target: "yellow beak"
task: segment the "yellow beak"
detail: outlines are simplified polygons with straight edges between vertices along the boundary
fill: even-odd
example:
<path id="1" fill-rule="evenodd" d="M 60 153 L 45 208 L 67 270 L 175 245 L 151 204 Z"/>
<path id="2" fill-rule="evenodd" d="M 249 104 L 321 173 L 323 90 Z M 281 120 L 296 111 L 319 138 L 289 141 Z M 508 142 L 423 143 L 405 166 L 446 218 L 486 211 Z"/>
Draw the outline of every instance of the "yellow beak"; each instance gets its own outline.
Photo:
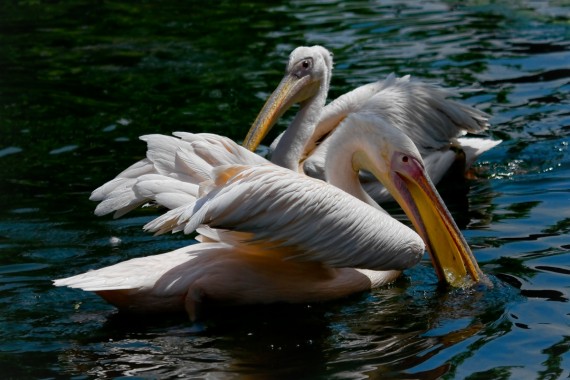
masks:
<path id="1" fill-rule="evenodd" d="M 309 76 L 305 76 L 300 78 L 292 74 L 287 74 L 282 80 L 276 89 L 268 99 L 254 122 L 242 144 L 247 150 L 254 151 L 258 146 L 278 120 L 293 104 L 302 102 L 315 94 L 318 89 L 318 82 L 314 80 Z"/>
<path id="2" fill-rule="evenodd" d="M 452 286 L 464 288 L 480 282 L 491 287 L 491 283 L 481 270 L 469 247 L 431 181 L 426 174 L 422 164 L 413 158 L 400 153 L 395 153 L 391 161 L 390 179 L 379 173 L 385 180 L 383 181 L 410 219 L 419 234 L 423 238 L 440 281 L 444 281 Z"/>

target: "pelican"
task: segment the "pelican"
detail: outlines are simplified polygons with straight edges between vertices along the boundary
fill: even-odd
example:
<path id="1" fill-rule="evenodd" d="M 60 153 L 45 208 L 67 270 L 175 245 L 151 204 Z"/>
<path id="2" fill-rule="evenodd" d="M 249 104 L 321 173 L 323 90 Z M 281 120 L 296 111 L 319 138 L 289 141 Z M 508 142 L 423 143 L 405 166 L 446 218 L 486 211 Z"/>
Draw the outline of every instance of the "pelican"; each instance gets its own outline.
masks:
<path id="1" fill-rule="evenodd" d="M 356 113 L 374 115 L 406 133 L 415 144 L 423 158 L 427 172 L 434 183 L 438 183 L 456 159 L 464 158 L 466 170 L 478 156 L 501 142 L 479 138 L 459 138 L 467 132 L 478 133 L 488 128 L 488 115 L 474 108 L 449 99 L 452 93 L 442 88 L 405 77 L 397 78 L 392 74 L 385 79 L 361 86 L 341 96 L 326 106 L 325 105 L 331 79 L 333 63 L 332 54 L 323 46 L 297 47 L 290 55 L 285 75 L 276 89 L 266 102 L 244 140 L 243 146 L 254 151 L 282 114 L 294 104 L 299 103 L 300 109 L 289 127 L 272 143 L 271 161 L 293 170 L 298 170 L 316 178 L 325 179 L 324 172 L 326 152 L 330 149 L 328 138 L 348 115 Z M 362 181 L 368 193 L 378 202 L 389 200 L 391 195 L 380 183 L 363 174 Z"/>
<path id="2" fill-rule="evenodd" d="M 474 283 L 489 283 L 425 172 L 421 156 L 411 140 L 399 130 L 368 116 L 349 115 L 331 141 L 325 168 L 330 184 L 278 166 L 220 136 L 177 133 L 178 138 L 156 135 L 143 137 L 148 144 L 147 158 L 133 165 L 93 193 L 92 199 L 102 200 L 95 212 L 99 215 L 114 212 L 119 216 L 145 202 L 152 201 L 171 210 L 144 226 L 146 230 L 159 233 L 183 231 L 187 234 L 197 230 L 199 243 L 167 253 L 135 259 L 75 276 L 54 281 L 56 286 L 67 286 L 94 292 L 119 308 L 140 312 L 185 310 L 193 321 L 199 317 L 201 305 L 208 303 L 236 304 L 299 303 L 327 301 L 383 285 L 396 279 L 401 271 L 418 263 L 427 246 L 439 278 L 454 286 L 468 286 Z M 385 184 L 408 215 L 420 235 L 387 214 L 359 188 L 358 172 L 366 169 Z"/>

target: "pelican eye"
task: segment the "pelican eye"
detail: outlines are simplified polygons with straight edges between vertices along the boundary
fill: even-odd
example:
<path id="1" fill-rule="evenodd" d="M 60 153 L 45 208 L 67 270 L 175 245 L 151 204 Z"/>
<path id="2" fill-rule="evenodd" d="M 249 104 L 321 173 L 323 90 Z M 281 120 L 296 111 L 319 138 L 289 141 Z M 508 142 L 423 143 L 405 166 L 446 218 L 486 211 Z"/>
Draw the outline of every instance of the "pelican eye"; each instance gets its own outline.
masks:
<path id="1" fill-rule="evenodd" d="M 307 75 L 309 75 L 313 66 L 313 60 L 310 58 L 305 58 L 305 59 L 298 61 L 298 62 L 295 67 L 295 71 L 293 73 L 297 78 L 301 78 Z"/>
<path id="2" fill-rule="evenodd" d="M 409 161 L 409 157 L 407 156 L 403 156 L 402 158 L 402 162 L 407 163 Z"/>

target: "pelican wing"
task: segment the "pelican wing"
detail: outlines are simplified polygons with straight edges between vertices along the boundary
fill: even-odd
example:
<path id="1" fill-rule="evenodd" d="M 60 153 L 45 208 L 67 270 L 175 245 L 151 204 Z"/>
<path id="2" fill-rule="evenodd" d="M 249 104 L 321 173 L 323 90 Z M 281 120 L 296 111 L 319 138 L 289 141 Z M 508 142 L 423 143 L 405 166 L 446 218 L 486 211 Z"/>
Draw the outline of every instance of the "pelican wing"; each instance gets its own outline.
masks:
<path id="1" fill-rule="evenodd" d="M 471 106 L 457 102 L 450 98 L 456 95 L 451 91 L 435 85 L 411 79 L 407 77 L 389 79 L 387 85 L 370 98 L 362 107 L 362 112 L 371 113 L 384 118 L 390 123 L 406 133 L 416 145 L 422 156 L 434 150 L 438 150 L 449 146 L 451 140 L 468 132 L 479 133 L 487 129 L 489 125 L 487 114 Z"/>
<path id="2" fill-rule="evenodd" d="M 176 153 L 192 147 L 189 142 L 174 137 L 155 134 L 151 135 L 141 136 L 141 140 L 147 141 L 147 157 L 131 166 L 120 173 L 112 180 L 93 191 L 90 200 L 101 201 L 94 213 L 99 216 L 114 212 L 114 217 L 117 218 L 140 206 L 152 200 L 141 196 L 135 192 L 136 185 L 144 175 L 156 175 L 169 176 L 173 178 L 187 180 L 192 178 L 191 174 L 180 170 L 176 163 Z M 193 182 L 199 184 L 199 179 Z"/>
<path id="3" fill-rule="evenodd" d="M 386 80 L 381 80 L 360 86 L 340 96 L 323 108 L 319 121 L 316 126 L 310 143 L 316 144 L 320 140 L 336 128 L 343 119 L 351 113 L 359 111 L 366 102 L 378 93 L 392 84 L 396 79 L 395 74 L 390 74 Z M 314 149 L 314 145 L 305 147 L 310 150 Z"/>
<path id="4" fill-rule="evenodd" d="M 234 165 L 215 168 L 212 182 L 203 184 L 205 194 L 194 203 L 174 209 L 144 226 L 148 230 L 160 233 L 169 231 L 190 233 L 203 225 L 220 230 L 217 235 L 220 240 L 236 245 L 243 245 L 251 251 L 269 255 L 280 255 L 290 259 L 323 262 L 334 267 L 351 267 L 380 270 L 401 269 L 408 268 L 419 261 L 424 251 L 424 244 L 416 233 L 404 225 L 361 201 L 326 183 L 270 164 L 253 166 L 240 166 Z"/>
<path id="5" fill-rule="evenodd" d="M 438 86 L 413 79 L 409 75 L 399 78 L 391 73 L 386 79 L 361 86 L 339 97 L 324 108 L 310 143 L 306 146 L 306 151 L 313 151 L 316 142 L 335 129 L 342 120 L 351 113 L 360 112 L 373 114 L 384 119 L 407 134 L 417 146 L 422 155 L 426 152 L 447 147 L 451 139 L 461 136 L 467 132 L 478 133 L 486 130 L 489 126 L 487 114 L 473 107 L 452 100 L 456 93 Z"/>
<path id="6" fill-rule="evenodd" d="M 163 254 L 131 259 L 120 263 L 67 278 L 54 280 L 54 286 L 67 286 L 73 288 L 78 288 L 88 291 L 123 290 L 141 290 L 153 288 L 159 279 L 167 273 L 177 267 L 195 258 L 197 249 L 204 246 L 194 245 Z M 174 284 L 175 280 L 170 282 Z"/>
<path id="7" fill-rule="evenodd" d="M 269 162 L 267 160 L 253 153 L 226 137 L 214 134 L 203 133 L 195 134 L 184 132 L 176 132 L 174 135 L 184 140 L 193 142 L 193 150 L 198 156 L 202 158 L 212 167 L 235 164 L 250 165 L 264 164 Z"/>
<path id="8" fill-rule="evenodd" d="M 468 132 L 478 133 L 488 129 L 488 115 L 472 107 L 449 99 L 456 95 L 451 91 L 438 86 L 411 79 L 409 75 L 399 78 L 391 73 L 386 79 L 362 86 L 339 97 L 324 108 L 312 138 L 305 149 L 306 158 L 303 164 L 304 172 L 313 177 L 323 179 L 327 153 L 331 140 L 327 135 L 334 132 L 338 125 L 351 113 L 358 113 L 371 115 L 387 122 L 401 130 L 413 141 L 423 158 L 427 172 L 434 183 L 438 183 L 455 160 L 455 153 L 450 149 L 452 145 L 458 145 L 466 154 L 466 168 L 468 168 L 478 156 L 501 142 L 479 138 L 457 138 Z M 388 191 L 371 176 L 362 172 L 361 181 L 368 194 L 379 203 L 393 199 Z"/>
<path id="9" fill-rule="evenodd" d="M 176 132 L 175 137 L 155 134 L 142 136 L 141 139 L 147 143 L 147 157 L 131 166 L 120 173 L 112 180 L 93 191 L 90 200 L 101 201 L 94 213 L 99 216 L 114 212 L 115 219 L 146 203 L 153 201 L 162 206 L 171 209 L 194 200 L 198 194 L 198 184 L 211 179 L 212 168 L 223 165 L 234 164 L 248 164 L 252 165 L 266 163 L 265 159 L 243 148 L 227 138 L 211 134 L 197 134 Z"/>
<path id="10" fill-rule="evenodd" d="M 144 159 L 132 165 L 112 180 L 106 183 L 93 191 L 89 199 L 95 201 L 101 201 L 95 211 L 95 215 L 104 215 L 115 211 L 114 217 L 117 218 L 135 209 L 146 202 L 146 200 L 137 198 L 134 194 L 132 189 L 139 177 L 143 175 L 157 173 L 151 161 Z"/>

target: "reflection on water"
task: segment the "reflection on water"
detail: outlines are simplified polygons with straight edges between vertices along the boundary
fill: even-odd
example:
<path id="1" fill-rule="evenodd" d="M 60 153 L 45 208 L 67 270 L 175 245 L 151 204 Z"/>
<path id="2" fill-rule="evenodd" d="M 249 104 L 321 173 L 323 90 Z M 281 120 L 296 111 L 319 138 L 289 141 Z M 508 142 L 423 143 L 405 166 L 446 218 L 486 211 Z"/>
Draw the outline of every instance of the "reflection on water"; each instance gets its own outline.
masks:
<path id="1" fill-rule="evenodd" d="M 394 377 L 431 375 L 448 372 L 451 365 L 438 362 L 441 355 L 465 360 L 465 346 L 482 346 L 498 332 L 495 322 L 504 323 L 503 306 L 521 297 L 510 288 L 496 281 L 497 289 L 490 293 L 475 291 L 457 291 L 433 297 L 434 288 L 401 280 L 399 284 L 367 295 L 355 296 L 346 301 L 310 306 L 284 306 L 233 308 L 213 313 L 204 332 L 197 334 L 190 333 L 183 317 L 155 318 L 133 322 L 132 316 L 119 314 L 111 315 L 94 334 L 90 333 L 86 339 L 78 338 L 77 343 L 60 354 L 60 361 L 77 373 L 84 361 L 101 361 L 105 364 L 84 370 L 89 374 L 105 377 L 142 374 L 153 377 L 196 376 L 202 373 L 215 375 L 232 374 L 285 377 L 314 376 L 329 376 L 352 377 L 362 373 L 372 376 L 377 373 Z M 93 317 L 83 316 L 78 322 Z M 443 368 L 431 368 L 434 363 Z"/>
<path id="2" fill-rule="evenodd" d="M 570 47 L 569 9 L 562 1 L 424 2 L 395 1 L 224 3 L 207 7 L 173 2 L 130 4 L 119 2 L 91 2 L 51 3 L 26 1 L 4 4 L 1 29 L 0 118 L 0 309 L 0 367 L 7 377 L 30 378 L 84 376 L 90 378 L 129 376 L 169 378 L 177 377 L 342 378 L 567 378 L 570 374 L 569 303 L 570 245 L 569 77 Z M 171 250 L 186 244 L 185 236 L 149 236 L 139 229 L 153 214 L 145 209 L 123 219 L 94 218 L 88 194 L 145 153 L 138 135 L 183 130 L 219 133 L 241 140 L 269 92 L 280 79 L 287 54 L 297 45 L 321 43 L 335 52 L 331 97 L 396 71 L 462 89 L 462 100 L 492 114 L 492 136 L 505 142 L 483 156 L 464 183 L 448 181 L 439 188 L 484 270 L 495 284 L 494 290 L 451 291 L 439 288 L 427 258 L 390 287 L 326 304 L 221 309 L 213 311 L 202 326 L 191 326 L 184 316 L 136 317 L 121 314 L 94 295 L 51 287 L 51 280 L 136 257 Z M 390 212 L 403 219 L 402 211 L 390 205 Z"/>

